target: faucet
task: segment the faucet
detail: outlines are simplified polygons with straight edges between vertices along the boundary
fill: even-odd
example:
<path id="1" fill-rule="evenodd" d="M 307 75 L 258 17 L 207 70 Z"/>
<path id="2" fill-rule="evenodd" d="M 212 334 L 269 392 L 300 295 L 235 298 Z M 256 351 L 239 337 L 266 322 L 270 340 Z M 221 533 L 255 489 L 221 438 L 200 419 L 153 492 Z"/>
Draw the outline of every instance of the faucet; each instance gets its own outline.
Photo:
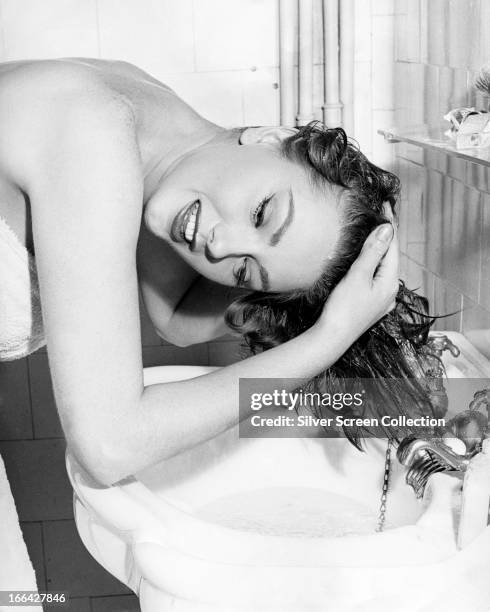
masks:
<path id="1" fill-rule="evenodd" d="M 407 467 L 406 481 L 414 490 L 415 494 L 418 499 L 422 498 L 429 478 L 433 473 L 442 472 L 457 476 L 465 472 L 471 459 L 477 451 L 468 452 L 460 454 L 438 439 L 417 438 L 416 436 L 407 436 L 400 443 L 397 450 L 397 457 L 401 464 Z"/>
<path id="2" fill-rule="evenodd" d="M 472 458 L 481 451 L 484 440 L 490 437 L 489 423 L 490 419 L 490 386 L 475 393 L 468 410 L 460 412 L 447 422 L 445 428 L 436 432 L 441 437 L 429 439 L 412 435 L 405 437 L 398 446 L 397 459 L 407 468 L 406 481 L 414 490 L 417 498 L 422 498 L 429 477 L 436 472 L 443 472 L 460 477 L 467 469 Z M 459 356 L 460 350 L 446 335 L 430 337 L 425 350 L 428 366 L 425 372 L 428 390 L 435 416 L 442 417 L 446 414 L 448 406 L 447 394 L 443 383 L 444 369 L 441 359 L 443 352 L 447 350 L 455 357 Z M 449 445 L 452 438 L 452 447 L 459 441 L 462 452 L 458 452 Z M 482 413 L 486 407 L 487 414 Z"/>
<path id="3" fill-rule="evenodd" d="M 466 471 L 471 460 L 476 455 L 481 452 L 484 440 L 490 438 L 489 418 L 478 409 L 484 406 L 490 415 L 490 388 L 486 388 L 475 393 L 469 409 L 459 413 L 447 422 L 445 432 L 441 438 L 430 439 L 417 437 L 413 435 L 405 437 L 398 446 L 397 457 L 401 464 L 408 468 L 405 481 L 414 489 L 417 499 L 422 497 L 429 477 L 436 472 L 444 472 L 455 476 L 459 476 Z M 446 443 L 455 438 L 464 444 L 465 453 L 459 453 L 454 450 Z"/>
<path id="4" fill-rule="evenodd" d="M 445 372 L 442 360 L 443 352 L 448 350 L 455 358 L 461 354 L 459 348 L 444 334 L 439 336 L 432 336 L 428 341 L 424 348 L 427 364 L 425 371 L 426 381 L 433 409 L 434 417 L 439 418 L 443 418 L 447 412 L 448 406 L 448 399 L 443 380 Z"/>

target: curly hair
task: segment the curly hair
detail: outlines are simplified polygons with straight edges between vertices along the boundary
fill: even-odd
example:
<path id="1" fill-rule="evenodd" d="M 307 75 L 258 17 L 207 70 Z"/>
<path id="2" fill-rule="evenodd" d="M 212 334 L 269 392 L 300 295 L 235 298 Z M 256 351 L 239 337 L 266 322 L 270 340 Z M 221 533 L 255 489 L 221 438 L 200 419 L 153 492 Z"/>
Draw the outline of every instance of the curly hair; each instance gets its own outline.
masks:
<path id="1" fill-rule="evenodd" d="M 335 186 L 344 201 L 342 227 L 333 255 L 320 276 L 309 289 L 280 293 L 252 292 L 233 302 L 228 309 L 225 317 L 228 327 L 242 335 L 245 347 L 253 354 L 267 350 L 297 336 L 313 325 L 320 315 L 330 293 L 345 275 L 359 254 L 365 240 L 374 228 L 389 221 L 383 210 L 384 203 L 388 201 L 393 211 L 400 191 L 400 181 L 395 175 L 372 164 L 340 127 L 329 129 L 319 122 L 311 122 L 281 143 L 280 153 L 291 161 L 301 164 L 309 173 L 312 181 L 319 186 Z M 406 407 L 410 406 L 412 414 L 432 415 L 433 411 L 428 392 L 421 379 L 424 375 L 424 346 L 427 342 L 429 329 L 435 318 L 428 315 L 428 301 L 400 282 L 395 308 L 358 339 L 336 363 L 310 381 L 309 386 L 317 390 L 338 387 L 342 379 L 380 378 L 380 398 L 384 405 L 389 405 L 393 415 L 406 414 Z M 344 428 L 345 435 L 360 449 L 361 430 Z M 397 439 L 400 432 L 386 428 L 387 437 Z M 379 402 L 368 407 L 375 414 L 379 413 Z M 403 379 L 403 384 L 396 385 L 396 380 L 387 385 L 385 379 Z"/>

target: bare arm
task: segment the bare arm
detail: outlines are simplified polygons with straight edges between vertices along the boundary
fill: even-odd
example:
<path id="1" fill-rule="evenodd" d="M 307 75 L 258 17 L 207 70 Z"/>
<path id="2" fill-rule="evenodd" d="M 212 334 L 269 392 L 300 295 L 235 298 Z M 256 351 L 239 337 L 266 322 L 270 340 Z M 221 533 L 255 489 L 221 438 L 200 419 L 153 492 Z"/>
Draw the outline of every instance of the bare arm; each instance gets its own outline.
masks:
<path id="1" fill-rule="evenodd" d="M 75 90 L 72 97 L 69 91 L 60 105 L 51 100 L 38 102 L 43 114 L 29 124 L 44 134 L 25 133 L 23 164 L 11 166 L 31 198 L 34 234 L 44 320 L 56 402 L 67 439 L 86 468 L 102 483 L 112 483 L 127 475 L 214 436 L 238 422 L 237 394 L 239 377 L 284 377 L 309 378 L 332 364 L 362 332 L 384 313 L 392 296 L 395 280 L 385 278 L 378 288 L 365 284 L 365 300 L 359 313 L 357 290 L 362 277 L 359 271 L 352 282 L 357 291 L 348 304 L 343 299 L 340 324 L 331 313 L 300 336 L 272 350 L 194 380 L 143 387 L 135 254 L 141 217 L 142 181 L 139 156 L 130 110 L 116 100 L 83 97 L 86 89 Z M 368 248 L 366 257 L 370 257 L 369 282 L 384 250 Z"/>

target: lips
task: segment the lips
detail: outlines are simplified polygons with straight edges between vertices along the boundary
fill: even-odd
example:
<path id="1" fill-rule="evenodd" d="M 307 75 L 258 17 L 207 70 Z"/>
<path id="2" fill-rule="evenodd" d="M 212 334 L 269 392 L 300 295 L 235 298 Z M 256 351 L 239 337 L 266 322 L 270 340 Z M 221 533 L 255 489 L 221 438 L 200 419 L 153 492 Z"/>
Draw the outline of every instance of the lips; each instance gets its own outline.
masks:
<path id="1" fill-rule="evenodd" d="M 195 200 L 183 208 L 176 216 L 173 221 L 170 233 L 173 240 L 180 243 L 187 242 L 190 246 L 194 242 L 197 235 L 199 224 L 201 205 L 200 200 Z"/>

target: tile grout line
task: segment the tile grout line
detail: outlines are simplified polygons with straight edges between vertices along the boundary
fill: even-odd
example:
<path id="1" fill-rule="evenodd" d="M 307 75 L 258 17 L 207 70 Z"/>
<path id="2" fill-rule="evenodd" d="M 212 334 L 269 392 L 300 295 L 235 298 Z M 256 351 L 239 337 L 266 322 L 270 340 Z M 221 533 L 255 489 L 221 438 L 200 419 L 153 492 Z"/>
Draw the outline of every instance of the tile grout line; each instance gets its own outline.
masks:
<path id="1" fill-rule="evenodd" d="M 37 442 L 48 441 L 61 440 L 66 441 L 66 440 L 64 436 L 56 436 L 58 437 L 50 436 L 52 437 L 26 438 L 20 438 L 10 439 L 4 440 L 0 439 L 0 443 L 8 443 L 10 442 L 14 443 L 21 442 Z"/>

